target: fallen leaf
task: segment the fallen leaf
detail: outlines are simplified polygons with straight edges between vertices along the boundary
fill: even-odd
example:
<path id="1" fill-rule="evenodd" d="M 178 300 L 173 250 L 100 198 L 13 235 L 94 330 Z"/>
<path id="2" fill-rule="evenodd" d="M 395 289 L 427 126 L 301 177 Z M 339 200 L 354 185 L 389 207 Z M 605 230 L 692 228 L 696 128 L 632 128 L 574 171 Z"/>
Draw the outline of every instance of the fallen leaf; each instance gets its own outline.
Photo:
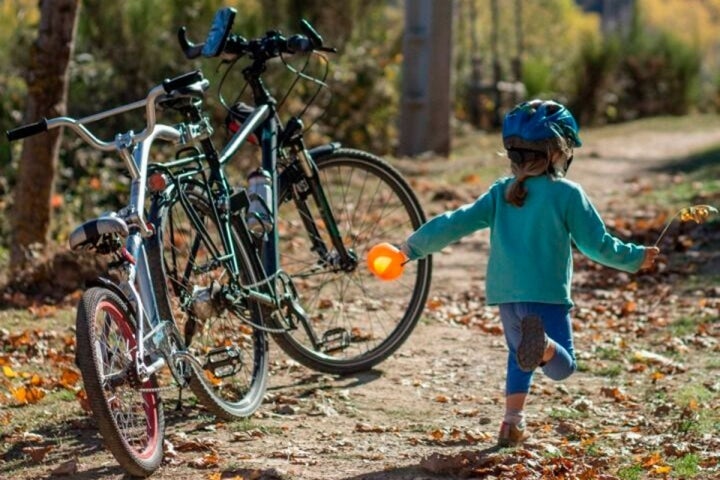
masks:
<path id="1" fill-rule="evenodd" d="M 205 469 L 217 467 L 219 464 L 220 459 L 219 455 L 215 452 L 210 452 L 202 457 L 189 462 L 189 466 L 199 469 Z"/>
<path id="2" fill-rule="evenodd" d="M 84 389 L 80 389 L 75 395 L 83 411 L 87 413 L 92 413 L 92 411 L 87 394 Z"/>
<path id="3" fill-rule="evenodd" d="M 63 368 L 60 380 L 59 379 L 58 384 L 68 389 L 72 390 L 80 378 L 80 374 L 76 371 L 72 369 L 68 368 Z"/>
<path id="4" fill-rule="evenodd" d="M 655 465 L 653 469 L 653 473 L 656 474 L 665 474 L 669 473 L 672 469 L 672 467 L 668 465 L 661 466 L 659 465 Z"/>
<path id="5" fill-rule="evenodd" d="M 12 389 L 11 392 L 13 396 L 18 403 L 25 404 L 34 404 L 38 402 L 45 396 L 45 392 L 39 388 L 30 386 L 30 387 L 23 386 L 16 389 Z"/>
<path id="6" fill-rule="evenodd" d="M 57 476 L 62 476 L 73 475 L 78 472 L 78 464 L 77 459 L 72 459 L 61 464 L 50 472 L 50 475 Z"/>
<path id="7" fill-rule="evenodd" d="M 5 365 L 3 367 L 2 366 L 4 375 L 8 378 L 15 378 L 19 375 L 9 366 Z"/>
<path id="8" fill-rule="evenodd" d="M 22 449 L 23 453 L 29 455 L 34 462 L 40 462 L 44 459 L 48 452 L 49 452 L 55 447 L 52 445 L 47 445 L 45 446 L 33 447 L 29 446 Z"/>

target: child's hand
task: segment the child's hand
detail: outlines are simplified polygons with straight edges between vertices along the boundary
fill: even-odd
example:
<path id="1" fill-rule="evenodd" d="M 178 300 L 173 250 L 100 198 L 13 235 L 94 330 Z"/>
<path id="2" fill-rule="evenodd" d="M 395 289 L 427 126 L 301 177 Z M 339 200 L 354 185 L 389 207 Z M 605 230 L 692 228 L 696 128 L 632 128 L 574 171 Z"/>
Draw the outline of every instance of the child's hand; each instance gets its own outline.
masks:
<path id="1" fill-rule="evenodd" d="M 643 269 L 647 269 L 652 267 L 660 251 L 658 247 L 646 247 L 644 259 L 642 264 L 640 268 Z"/>

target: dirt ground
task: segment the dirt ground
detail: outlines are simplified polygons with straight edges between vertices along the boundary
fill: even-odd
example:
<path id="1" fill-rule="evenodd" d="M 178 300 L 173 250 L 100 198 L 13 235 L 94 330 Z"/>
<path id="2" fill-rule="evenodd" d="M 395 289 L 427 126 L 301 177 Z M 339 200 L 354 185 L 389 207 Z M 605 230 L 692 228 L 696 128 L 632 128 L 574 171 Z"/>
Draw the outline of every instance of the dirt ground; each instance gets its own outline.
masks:
<path id="1" fill-rule="evenodd" d="M 187 404 L 181 412 L 172 411 L 174 395 L 166 395 L 168 416 L 166 463 L 152 478 L 165 479 L 271 478 L 321 480 L 421 480 L 456 478 L 720 478 L 719 398 L 720 380 L 718 307 L 720 292 L 717 285 L 700 284 L 696 292 L 677 294 L 668 282 L 646 274 L 630 276 L 577 261 L 575 327 L 581 370 L 563 383 L 555 383 L 537 373 L 527 410 L 533 437 L 524 449 L 497 451 L 493 448 L 502 413 L 506 350 L 495 310 L 484 306 L 484 269 L 487 253 L 487 234 L 480 231 L 435 256 L 432 296 L 425 315 L 402 349 L 370 373 L 343 378 L 317 374 L 287 359 L 274 344 L 272 371 L 267 399 L 255 416 L 245 422 L 221 423 Z M 687 132 L 609 129 L 588 134 L 568 176 L 582 184 L 603 216 L 613 222 L 639 211 L 632 199 L 641 191 L 674 181 L 671 174 L 654 168 L 720 143 L 720 129 L 715 125 Z M 114 458 L 104 450 L 92 424 L 72 401 L 64 403 L 70 411 L 60 423 L 50 415 L 28 431 L 15 426 L 18 409 L 2 406 L 0 412 L 0 478 L 47 478 L 65 462 L 71 479 L 123 478 Z M 491 182 L 484 178 L 479 184 L 463 184 L 457 188 L 457 199 L 472 198 Z M 434 200 L 432 187 L 422 195 L 431 214 L 448 207 L 447 200 Z M 53 445 L 52 451 L 36 462 L 24 450 L 34 445 Z M 685 330 L 676 329 L 679 321 L 702 318 Z M 669 257 L 688 253 L 664 252 L 666 266 L 673 265 Z M 449 162 L 472 162 L 471 156 Z M 37 415 L 43 418 L 43 407 L 38 403 Z"/>

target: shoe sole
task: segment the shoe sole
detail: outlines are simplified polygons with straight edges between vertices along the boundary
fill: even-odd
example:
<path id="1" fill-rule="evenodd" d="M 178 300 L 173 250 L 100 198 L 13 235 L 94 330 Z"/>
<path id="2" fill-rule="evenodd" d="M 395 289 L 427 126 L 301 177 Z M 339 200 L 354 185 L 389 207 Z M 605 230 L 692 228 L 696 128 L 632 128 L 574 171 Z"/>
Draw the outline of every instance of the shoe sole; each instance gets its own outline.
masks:
<path id="1" fill-rule="evenodd" d="M 521 340 L 517 349 L 516 359 L 520 369 L 526 372 L 532 372 L 542 361 L 546 347 L 545 334 L 541 318 L 535 315 L 530 315 L 523 318 L 521 322 Z"/>

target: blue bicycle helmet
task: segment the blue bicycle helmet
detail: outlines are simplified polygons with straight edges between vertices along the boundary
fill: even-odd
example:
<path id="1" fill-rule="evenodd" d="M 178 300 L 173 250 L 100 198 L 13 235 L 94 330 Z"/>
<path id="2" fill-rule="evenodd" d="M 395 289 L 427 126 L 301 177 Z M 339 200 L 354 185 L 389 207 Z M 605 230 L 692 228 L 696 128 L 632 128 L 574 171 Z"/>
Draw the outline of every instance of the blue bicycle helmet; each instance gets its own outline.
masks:
<path id="1" fill-rule="evenodd" d="M 578 135 L 578 125 L 570 111 L 563 105 L 553 101 L 532 100 L 518 105 L 506 114 L 503 123 L 502 135 L 505 148 L 509 150 L 514 149 L 546 152 L 549 146 L 561 149 L 579 147 L 583 144 Z"/>

